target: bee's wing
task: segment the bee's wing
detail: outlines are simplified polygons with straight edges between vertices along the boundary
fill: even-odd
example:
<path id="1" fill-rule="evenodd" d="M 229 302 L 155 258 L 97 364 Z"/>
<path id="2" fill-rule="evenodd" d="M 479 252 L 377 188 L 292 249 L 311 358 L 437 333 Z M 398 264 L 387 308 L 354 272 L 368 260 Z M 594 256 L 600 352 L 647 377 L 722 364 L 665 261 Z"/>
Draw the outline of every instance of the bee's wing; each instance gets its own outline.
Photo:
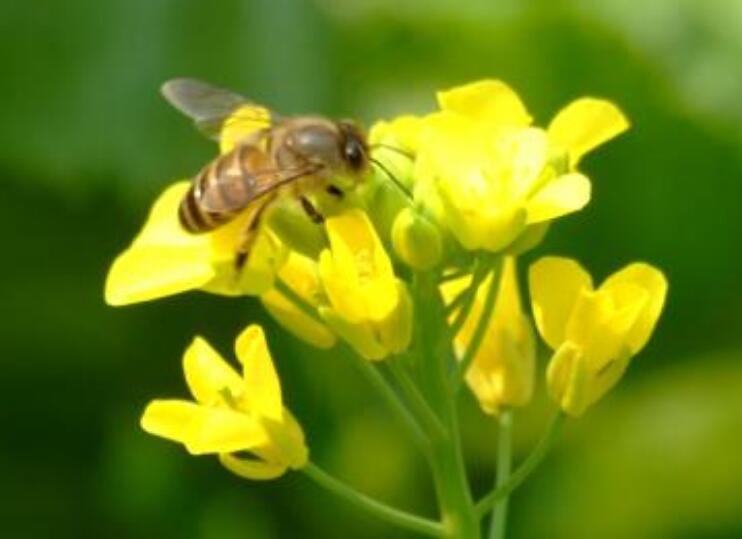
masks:
<path id="1" fill-rule="evenodd" d="M 162 85 L 161 92 L 167 101 L 181 112 L 193 120 L 198 128 L 208 136 L 218 140 L 222 128 L 225 122 L 239 110 L 238 121 L 262 123 L 267 127 L 274 121 L 278 119 L 277 115 L 268 109 L 252 102 L 240 94 L 221 88 L 199 80 L 187 78 L 170 79 Z"/>
<path id="2" fill-rule="evenodd" d="M 300 167 L 288 169 L 259 169 L 247 171 L 239 170 L 235 167 L 230 167 L 214 177 L 212 181 L 202 186 L 198 194 L 199 204 L 203 210 L 216 213 L 235 212 L 243 209 L 256 200 L 279 189 L 280 187 L 315 173 L 319 170 L 319 166 L 315 164 L 308 164 Z"/>

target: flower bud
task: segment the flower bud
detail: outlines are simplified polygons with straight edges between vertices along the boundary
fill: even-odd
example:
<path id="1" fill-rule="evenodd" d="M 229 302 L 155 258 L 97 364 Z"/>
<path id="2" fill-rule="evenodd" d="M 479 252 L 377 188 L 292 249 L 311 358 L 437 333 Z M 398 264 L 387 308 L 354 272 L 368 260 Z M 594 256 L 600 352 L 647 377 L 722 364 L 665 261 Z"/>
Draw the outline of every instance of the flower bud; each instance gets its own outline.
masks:
<path id="1" fill-rule="evenodd" d="M 308 257 L 316 259 L 321 251 L 327 246 L 327 241 L 322 227 L 311 222 L 304 211 L 294 198 L 277 203 L 271 210 L 267 219 L 267 223 L 272 231 L 291 249 Z"/>
<path id="2" fill-rule="evenodd" d="M 415 269 L 422 270 L 429 269 L 435 266 L 440 262 L 442 254 L 442 242 L 440 233 L 437 227 L 424 217 L 411 208 L 405 208 L 397 215 L 392 228 L 392 243 L 396 253 L 406 264 Z"/>

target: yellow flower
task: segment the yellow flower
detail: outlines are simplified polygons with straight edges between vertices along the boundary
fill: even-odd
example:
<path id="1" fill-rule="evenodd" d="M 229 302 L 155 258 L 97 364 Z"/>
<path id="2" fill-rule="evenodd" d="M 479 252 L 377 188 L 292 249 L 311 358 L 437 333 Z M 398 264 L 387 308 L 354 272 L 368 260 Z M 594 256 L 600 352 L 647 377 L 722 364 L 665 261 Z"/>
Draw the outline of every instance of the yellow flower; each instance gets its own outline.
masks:
<path id="1" fill-rule="evenodd" d="M 440 110 L 425 117 L 382 124 L 378 129 L 381 140 L 397 140 L 416 154 L 413 174 L 415 198 L 424 202 L 430 213 L 447 226 L 461 245 L 468 250 L 484 249 L 495 252 L 508 248 L 523 234 L 535 229 L 528 239 L 537 239 L 545 233 L 547 223 L 556 218 L 579 210 L 589 202 L 591 187 L 587 177 L 575 171 L 575 167 L 585 153 L 627 129 L 628 123 L 622 113 L 610 102 L 592 98 L 578 99 L 559 112 L 546 130 L 530 126 L 531 118 L 517 94 L 500 80 L 483 80 L 438 93 Z M 533 241 L 514 246 L 516 251 L 532 246 Z"/>
<path id="2" fill-rule="evenodd" d="M 196 402 L 181 400 L 155 400 L 148 405 L 141 419 L 142 428 L 149 433 L 182 443 L 192 455 L 218 454 L 222 463 L 231 471 L 249 479 L 271 479 L 280 476 L 288 469 L 300 469 L 306 464 L 308 455 L 303 432 L 297 421 L 283 405 L 279 379 L 273 365 L 262 329 L 256 325 L 250 325 L 235 341 L 236 354 L 243 368 L 243 377 L 238 375 L 204 339 L 196 338 L 184 354 L 183 363 L 186 381 Z M 255 458 L 244 458 L 240 452 L 250 452 Z"/>
<path id="3" fill-rule="evenodd" d="M 647 343 L 662 311 L 667 291 L 667 282 L 662 272 L 646 263 L 634 263 L 613 274 L 594 290 L 591 276 L 574 260 L 546 256 L 531 266 L 529 275 L 530 289 L 534 315 L 539 332 L 548 345 L 555 351 L 547 371 L 547 382 L 550 393 L 566 413 L 577 417 L 597 401 L 619 381 L 630 361 Z"/>
<path id="4" fill-rule="evenodd" d="M 320 309 L 321 314 L 330 327 L 367 359 L 382 359 L 391 353 L 397 353 L 407 348 L 411 337 L 412 303 L 404 283 L 395 277 L 391 261 L 367 215 L 362 211 L 355 209 L 327 219 L 325 224 L 331 247 L 320 254 L 320 277 L 331 306 Z"/>
<path id="5" fill-rule="evenodd" d="M 238 272 L 235 263 L 235 257 L 249 219 L 249 209 L 231 222 L 209 233 L 191 234 L 182 228 L 178 219 L 178 207 L 190 184 L 184 181 L 173 184 L 165 190 L 155 203 L 146 222 L 130 247 L 118 256 L 109 271 L 105 289 L 106 302 L 112 305 L 122 305 L 155 299 L 194 289 L 200 289 L 223 295 L 259 295 L 271 287 L 277 270 L 286 258 L 286 248 L 270 230 L 264 229 L 259 233 L 245 267 Z"/>
<path id="6" fill-rule="evenodd" d="M 466 381 L 486 413 L 496 414 L 502 406 L 522 406 L 530 402 L 533 392 L 535 365 L 535 343 L 531 325 L 522 310 L 518 284 L 515 258 L 511 256 L 504 259 L 495 306 L 484 337 L 466 375 Z M 459 359 L 463 356 L 482 315 L 486 294 L 493 284 L 490 276 L 479 287 L 470 313 L 455 340 L 455 347 Z M 442 285 L 444 297 L 450 301 L 471 284 L 471 277 L 463 277 Z M 450 318 L 454 318 L 459 314 L 455 311 Z"/>
<path id="7" fill-rule="evenodd" d="M 266 309 L 282 326 L 310 344 L 323 349 L 331 348 L 336 342 L 335 335 L 323 324 L 309 314 L 305 312 L 292 301 L 276 289 L 272 289 L 261 296 L 261 301 Z M 306 302 L 308 306 L 317 309 L 322 302 L 323 295 L 317 262 L 295 252 L 291 252 L 286 262 L 279 272 L 280 279 L 298 296 Z"/>

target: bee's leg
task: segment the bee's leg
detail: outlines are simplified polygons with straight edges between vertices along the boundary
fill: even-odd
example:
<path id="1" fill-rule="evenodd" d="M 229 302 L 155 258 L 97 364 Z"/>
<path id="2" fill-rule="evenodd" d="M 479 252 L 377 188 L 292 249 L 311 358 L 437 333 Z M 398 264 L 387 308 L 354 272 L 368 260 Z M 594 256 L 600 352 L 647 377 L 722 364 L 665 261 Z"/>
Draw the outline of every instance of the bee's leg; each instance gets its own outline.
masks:
<path id="1" fill-rule="evenodd" d="M 338 199 L 342 199 L 343 198 L 345 193 L 339 188 L 334 185 L 330 185 L 326 188 L 326 192 L 331 195 Z"/>
<path id="2" fill-rule="evenodd" d="M 265 210 L 269 207 L 271 202 L 275 199 L 275 196 L 268 196 L 262 203 L 253 213 L 243 233 L 243 237 L 241 242 L 237 249 L 234 262 L 235 268 L 238 272 L 244 267 L 247 262 L 250 252 L 258 235 L 261 221 Z"/>
<path id="3" fill-rule="evenodd" d="M 305 212 L 311 221 L 316 224 L 321 224 L 324 222 L 325 218 L 305 196 L 300 196 L 299 199 L 302 207 Z"/>

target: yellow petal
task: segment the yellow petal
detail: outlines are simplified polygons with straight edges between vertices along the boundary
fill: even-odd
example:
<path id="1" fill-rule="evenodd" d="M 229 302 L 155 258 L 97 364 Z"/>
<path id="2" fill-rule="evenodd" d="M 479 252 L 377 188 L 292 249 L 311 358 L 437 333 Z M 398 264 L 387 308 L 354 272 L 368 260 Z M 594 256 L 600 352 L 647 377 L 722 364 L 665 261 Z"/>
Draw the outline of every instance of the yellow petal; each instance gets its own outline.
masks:
<path id="1" fill-rule="evenodd" d="M 212 280 L 215 274 L 214 269 L 198 248 L 157 246 L 143 246 L 125 251 L 114 262 L 107 276 L 105 288 L 105 300 L 109 305 L 119 306 L 152 300 L 198 288 Z"/>
<path id="2" fill-rule="evenodd" d="M 572 102 L 562 109 L 550 123 L 548 130 L 550 140 L 555 146 L 565 149 L 569 154 L 570 165 L 574 167 L 587 152 L 622 133 L 629 128 L 629 122 L 622 112 L 612 103 L 606 100 L 591 98 L 581 98 Z"/>
<path id="3" fill-rule="evenodd" d="M 496 414 L 502 405 L 519 406 L 525 405 L 532 397 L 535 368 L 535 343 L 532 330 L 528 321 L 522 313 L 518 288 L 516 266 L 514 257 L 506 257 L 503 264 L 495 308 L 483 340 L 471 366 L 466 374 L 467 383 L 475 395 L 485 413 Z M 457 337 L 457 348 L 464 350 L 468 344 L 481 316 L 486 295 L 492 282 L 491 276 L 480 286 L 471 314 Z"/>
<path id="4" fill-rule="evenodd" d="M 212 453 L 227 453 L 247 450 L 269 443 L 268 433 L 260 423 L 247 414 L 225 408 L 202 407 L 201 411 L 190 424 L 184 441 L 188 451 L 194 455 Z"/>
<path id="5" fill-rule="evenodd" d="M 558 257 L 544 257 L 531 266 L 529 272 L 529 285 L 534 318 L 540 334 L 552 349 L 557 349 L 564 341 L 568 322 L 581 291 L 592 289 L 592 278 L 576 261 Z"/>
<path id="6" fill-rule="evenodd" d="M 588 398 L 588 375 L 580 349 L 570 342 L 566 342 L 554 352 L 547 369 L 547 384 L 550 395 L 558 404 L 564 412 L 574 417 L 582 415 L 589 405 Z"/>
<path id="7" fill-rule="evenodd" d="M 503 261 L 500 279 L 500 285 L 494 310 L 493 316 L 495 320 L 502 324 L 514 333 L 521 329 L 517 320 L 522 312 L 515 257 L 511 256 L 506 256 Z"/>
<path id="8" fill-rule="evenodd" d="M 466 374 L 467 384 L 474 394 L 484 412 L 490 414 L 497 414 L 502 406 L 524 406 L 532 399 L 535 369 L 535 352 L 532 335 L 525 333 L 515 336 L 501 327 L 495 327 L 488 334 L 482 344 L 480 352 Z M 527 320 L 521 316 L 518 320 L 527 326 Z"/>
<path id="9" fill-rule="evenodd" d="M 626 342 L 634 355 L 643 348 L 649 339 L 662 311 L 667 293 L 668 285 L 667 280 L 661 271 L 647 263 L 633 263 L 611 276 L 599 288 L 610 293 L 620 284 L 632 284 L 644 290 L 648 298 L 636 322 L 631 329 Z"/>
<path id="10" fill-rule="evenodd" d="M 321 307 L 319 311 L 322 318 L 333 331 L 344 340 L 359 354 L 366 359 L 371 360 L 379 360 L 383 359 L 388 355 L 388 351 L 380 342 L 378 336 L 369 322 L 352 322 L 341 316 L 338 312 L 331 308 L 325 307 Z"/>
<path id="11" fill-rule="evenodd" d="M 391 353 L 400 353 L 406 350 L 409 346 L 412 337 L 413 315 L 413 303 L 409 293 L 403 281 L 397 279 L 397 294 L 399 298 L 398 305 L 387 318 L 377 323 L 379 339 L 383 346 Z"/>
<path id="12" fill-rule="evenodd" d="M 309 344 L 318 348 L 325 349 L 332 348 L 336 342 L 336 337 L 326 326 L 307 314 L 279 292 L 274 289 L 261 296 L 261 301 L 266 310 L 276 319 L 281 326 Z"/>
<path id="13" fill-rule="evenodd" d="M 366 317 L 366 311 L 361 299 L 358 281 L 352 271 L 352 266 L 345 265 L 339 268 L 332 250 L 327 249 L 320 254 L 319 263 L 319 271 L 324 289 L 332 306 L 347 319 L 352 322 L 361 323 Z"/>
<path id="14" fill-rule="evenodd" d="M 587 177 L 578 173 L 570 173 L 558 177 L 550 181 L 530 198 L 527 204 L 527 223 L 531 224 L 544 222 L 580 210 L 589 202 L 591 195 L 591 183 Z"/>
<path id="15" fill-rule="evenodd" d="M 437 97 L 441 109 L 458 113 L 469 117 L 476 121 L 492 127 L 503 125 L 524 126 L 530 124 L 531 118 L 519 97 L 508 85 L 498 80 L 483 80 L 444 91 L 438 92 Z"/>
<path id="16" fill-rule="evenodd" d="M 276 422 L 265 418 L 262 422 L 264 427 L 269 434 L 272 443 L 254 450 L 255 454 L 269 462 L 284 463 L 293 469 L 300 469 L 307 463 L 309 453 L 305 443 L 304 434 L 299 423 L 288 409 L 284 409 L 283 422 Z"/>
<path id="17" fill-rule="evenodd" d="M 385 319 L 396 306 L 398 300 L 392 264 L 367 214 L 360 210 L 351 210 L 325 220 L 331 247 L 331 255 L 326 251 L 320 255 L 320 274 L 327 293 L 334 308 L 342 315 L 353 322 L 368 319 L 376 321 Z"/>
<path id="18" fill-rule="evenodd" d="M 628 298 L 620 304 L 616 302 L 614 296 L 602 290 L 592 291 L 583 289 L 580 293 L 567 325 L 566 339 L 581 347 L 588 372 L 594 373 L 601 370 L 609 363 L 628 352 L 627 340 L 629 331 L 636 321 L 647 300 L 647 295 L 641 288 L 626 284 L 622 288 L 630 289 L 623 293 Z"/>
<path id="19" fill-rule="evenodd" d="M 150 300 L 200 287 L 211 280 L 215 274 L 211 261 L 209 238 L 204 235 L 188 234 L 179 224 L 177 215 L 180 202 L 190 186 L 190 182 L 178 182 L 165 190 L 155 203 L 144 226 L 130 247 L 117 257 L 107 276 L 105 295 L 108 304 L 121 305 Z"/>
<path id="20" fill-rule="evenodd" d="M 379 121 L 374 124 L 369 131 L 368 139 L 371 145 L 378 144 L 386 144 L 398 149 L 413 152 L 417 150 L 419 143 L 419 138 L 423 125 L 424 119 L 413 115 L 402 115 L 390 121 Z M 384 155 L 392 158 L 392 154 L 384 151 Z M 405 159 L 409 162 L 409 158 L 399 156 Z"/>
<path id="21" fill-rule="evenodd" d="M 219 459 L 223 466 L 233 473 L 241 477 L 252 480 L 271 480 L 279 477 L 285 473 L 287 469 L 287 465 L 272 463 L 255 459 L 240 458 L 232 454 L 225 453 L 219 455 Z"/>
<path id="22" fill-rule="evenodd" d="M 548 156 L 548 140 L 545 132 L 538 128 L 524 128 L 495 138 L 492 167 L 495 170 L 502 169 L 504 173 L 503 190 L 510 191 L 506 194 L 513 200 L 518 200 L 526 196 L 542 175 Z"/>
<path id="23" fill-rule="evenodd" d="M 283 408 L 280 382 L 268 349 L 263 330 L 260 326 L 254 324 L 247 327 L 238 337 L 235 344 L 236 354 L 243 366 L 244 372 L 245 394 L 250 410 L 275 421 L 282 421 Z"/>
<path id="24" fill-rule="evenodd" d="M 203 338 L 196 337 L 186 351 L 183 357 L 183 365 L 186 382 L 195 399 L 199 402 L 205 404 L 212 404 L 224 402 L 223 392 L 227 390 L 232 398 L 238 398 L 242 392 L 243 386 L 241 378 Z"/>
<path id="25" fill-rule="evenodd" d="M 245 105 L 236 110 L 224 123 L 219 136 L 220 150 L 222 154 L 229 152 L 240 142 L 261 129 L 265 129 L 270 126 L 270 112 L 263 107 L 252 105 Z"/>
<path id="26" fill-rule="evenodd" d="M 178 400 L 154 400 L 148 404 L 140 420 L 141 427 L 148 433 L 181 443 L 185 443 L 189 430 L 190 425 L 201 411 L 201 407 L 193 402 Z"/>

